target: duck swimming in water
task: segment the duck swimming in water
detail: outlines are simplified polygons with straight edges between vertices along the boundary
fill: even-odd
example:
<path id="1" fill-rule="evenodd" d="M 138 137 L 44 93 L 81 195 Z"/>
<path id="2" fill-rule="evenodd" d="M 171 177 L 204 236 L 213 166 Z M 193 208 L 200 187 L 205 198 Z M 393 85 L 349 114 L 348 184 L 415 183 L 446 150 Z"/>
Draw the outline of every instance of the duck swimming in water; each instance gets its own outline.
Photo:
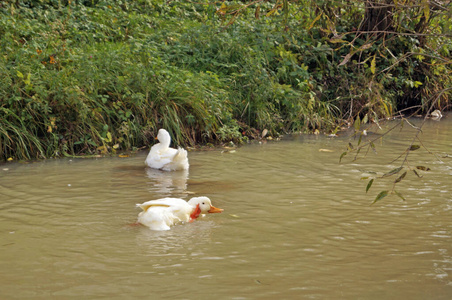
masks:
<path id="1" fill-rule="evenodd" d="M 188 202 L 179 198 L 163 198 L 161 199 L 148 201 L 141 204 L 137 204 L 143 211 L 138 214 L 138 223 L 146 226 L 153 230 L 169 230 L 170 227 L 180 222 L 190 222 L 198 218 L 200 214 L 211 213 L 220 213 L 224 210 L 213 206 L 212 207 L 211 200 L 207 197 L 193 197 Z"/>
<path id="2" fill-rule="evenodd" d="M 170 148 L 171 138 L 169 133 L 164 129 L 160 129 L 157 136 L 159 143 L 151 147 L 150 151 L 144 163 L 149 167 L 156 169 L 160 169 L 166 171 L 188 170 L 189 166 L 187 152 L 185 149 L 179 147 L 178 149 Z"/>

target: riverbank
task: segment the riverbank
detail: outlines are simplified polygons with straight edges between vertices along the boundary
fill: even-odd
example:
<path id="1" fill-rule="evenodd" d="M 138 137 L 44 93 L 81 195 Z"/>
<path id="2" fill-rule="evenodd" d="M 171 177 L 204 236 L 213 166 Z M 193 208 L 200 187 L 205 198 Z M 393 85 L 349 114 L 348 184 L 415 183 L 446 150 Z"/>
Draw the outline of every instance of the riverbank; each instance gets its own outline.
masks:
<path id="1" fill-rule="evenodd" d="M 400 109 L 417 105 L 426 112 L 432 107 L 442 109 L 449 107 L 448 93 L 440 93 L 450 84 L 449 65 L 433 60 L 428 40 L 421 49 L 418 42 L 401 37 L 383 41 L 370 41 L 353 34 L 345 34 L 340 41 L 325 31 L 328 19 L 325 13 L 319 14 L 313 2 L 307 1 L 305 10 L 301 11 L 302 3 L 289 5 L 287 15 L 282 7 L 263 2 L 242 10 L 232 20 L 229 7 L 211 3 L 195 4 L 182 1 L 137 1 L 119 4 L 115 1 L 5 1 L 0 4 L 0 160 L 16 160 L 81 155 L 101 155 L 134 150 L 151 145 L 158 128 L 165 128 L 172 133 L 174 145 L 190 146 L 233 142 L 237 144 L 260 136 L 265 129 L 269 136 L 292 132 L 336 133 L 344 123 L 369 122 L 393 115 Z M 356 13 L 365 11 L 357 5 L 335 23 L 336 30 L 357 27 L 361 19 Z M 452 46 L 438 37 L 430 43 L 442 43 L 442 51 L 447 52 Z M 404 56 L 415 48 L 427 55 Z M 360 58 L 349 56 L 352 47 Z M 389 51 L 396 59 L 388 57 Z M 395 63 L 401 57 L 403 62 Z"/>

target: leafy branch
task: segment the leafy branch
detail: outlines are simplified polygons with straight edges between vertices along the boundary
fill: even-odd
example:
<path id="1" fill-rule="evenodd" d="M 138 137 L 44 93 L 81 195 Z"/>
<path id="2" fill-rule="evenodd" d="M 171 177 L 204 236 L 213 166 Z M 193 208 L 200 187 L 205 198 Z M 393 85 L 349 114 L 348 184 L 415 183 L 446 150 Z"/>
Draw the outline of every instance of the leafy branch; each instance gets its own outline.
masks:
<path id="1" fill-rule="evenodd" d="M 424 117 L 420 126 L 414 126 L 408 118 L 401 117 L 401 122 L 399 122 L 381 135 L 362 144 L 362 137 L 366 135 L 366 130 L 361 130 L 361 124 L 367 123 L 367 114 L 362 122 L 358 116 L 355 122 L 355 130 L 360 134 L 356 149 L 350 142 L 346 151 L 342 153 L 339 160 L 340 162 L 347 154 L 351 153 L 355 154 L 353 161 L 357 160 L 358 156 L 362 149 L 367 149 L 365 157 L 371 148 L 376 154 L 375 142 L 391 132 L 406 123 L 417 130 L 407 147 L 406 150 L 391 162 L 392 163 L 397 161 L 403 157 L 403 159 L 399 167 L 395 168 L 379 177 L 371 178 L 366 186 L 366 193 L 369 191 L 376 179 L 381 179 L 399 175 L 392 183 L 391 189 L 381 191 L 374 200 L 371 205 L 372 205 L 389 195 L 394 194 L 405 201 L 405 197 L 399 192 L 396 189 L 396 185 L 401 182 L 407 175 L 410 170 L 419 178 L 423 177 L 420 173 L 420 171 L 430 171 L 430 168 L 423 165 L 411 166 L 408 159 L 411 153 L 421 148 L 425 149 L 430 154 L 435 156 L 435 158 L 441 161 L 439 157 L 427 148 L 419 137 L 420 134 L 425 123 L 430 116 L 433 109 L 443 94 L 451 90 L 452 88 L 448 88 L 442 90 L 430 103 L 430 107 L 427 113 Z M 419 112 L 420 108 L 413 114 L 413 115 Z"/>

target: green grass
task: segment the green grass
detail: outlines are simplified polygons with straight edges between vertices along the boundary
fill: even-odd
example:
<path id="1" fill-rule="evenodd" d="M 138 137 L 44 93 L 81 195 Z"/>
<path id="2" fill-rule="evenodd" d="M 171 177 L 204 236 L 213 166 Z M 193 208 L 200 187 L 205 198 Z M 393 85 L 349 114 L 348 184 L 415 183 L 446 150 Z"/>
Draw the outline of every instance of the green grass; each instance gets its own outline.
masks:
<path id="1" fill-rule="evenodd" d="M 187 1 L 39 0 L 7 0 L 0 3 L 0 160 L 44 158 L 72 155 L 107 154 L 151 145 L 158 128 L 169 129 L 176 145 L 192 145 L 245 140 L 242 133 L 266 129 L 272 134 L 297 131 L 306 132 L 317 130 L 328 132 L 333 130 L 345 119 L 361 114 L 390 115 L 397 105 L 397 89 L 415 81 L 414 76 L 404 72 L 410 65 L 402 66 L 397 76 L 375 79 L 369 70 L 369 60 L 356 70 L 351 67 L 338 67 L 347 49 L 335 50 L 317 27 L 307 30 L 315 15 L 298 11 L 287 22 L 289 30 L 282 28 L 283 14 L 275 14 L 270 18 L 255 19 L 253 10 L 246 10 L 229 27 L 216 13 L 220 4 L 206 1 L 202 4 Z M 260 11 L 269 11 L 274 5 L 263 1 Z M 356 111 L 350 111 L 351 100 L 360 108 Z M 368 83 L 372 81 L 378 81 L 371 91 Z"/>

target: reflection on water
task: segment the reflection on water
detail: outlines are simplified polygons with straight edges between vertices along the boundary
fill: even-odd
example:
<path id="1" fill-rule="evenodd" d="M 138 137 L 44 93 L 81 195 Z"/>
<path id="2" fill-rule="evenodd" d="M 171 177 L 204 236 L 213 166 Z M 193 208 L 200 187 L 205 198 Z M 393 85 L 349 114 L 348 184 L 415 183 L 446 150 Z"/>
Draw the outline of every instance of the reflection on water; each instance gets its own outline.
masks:
<path id="1" fill-rule="evenodd" d="M 184 170 L 172 172 L 167 172 L 150 168 L 146 168 L 146 173 L 148 178 L 151 179 L 152 185 L 150 191 L 157 193 L 161 195 L 166 195 L 169 197 L 186 192 L 187 188 L 188 170 Z"/>
<path id="2" fill-rule="evenodd" d="M 339 165 L 339 157 L 349 143 L 346 135 L 333 138 L 322 136 L 289 136 L 278 142 L 248 145 L 231 152 L 214 151 L 189 153 L 190 172 L 166 172 L 143 168 L 144 152 L 130 158 L 65 159 L 23 164 L 17 163 L 0 165 L 0 299 L 133 298 L 184 299 L 217 297 L 221 299 L 269 299 L 275 297 L 286 299 L 450 299 L 452 295 L 452 157 L 452 120 L 446 115 L 439 122 L 429 121 L 423 129 L 422 140 L 436 157 L 421 149 L 411 153 L 408 163 L 428 166 L 431 170 L 420 180 L 411 172 L 397 187 L 407 200 L 403 201 L 396 197 L 387 197 L 375 205 L 369 206 L 377 193 L 388 186 L 377 180 L 366 195 L 365 190 L 368 181 L 359 179 L 369 172 L 384 173 L 400 165 L 392 160 L 407 148 L 413 128 L 398 130 L 376 142 L 377 154 L 369 153 L 367 158 L 352 162 L 348 157 Z M 132 226 L 140 210 L 134 204 L 164 197 L 178 197 L 186 199 L 202 195 L 210 197 L 214 205 L 226 209 L 222 214 L 208 215 L 191 223 L 178 225 L 165 232 L 152 231 L 142 226 Z"/>

